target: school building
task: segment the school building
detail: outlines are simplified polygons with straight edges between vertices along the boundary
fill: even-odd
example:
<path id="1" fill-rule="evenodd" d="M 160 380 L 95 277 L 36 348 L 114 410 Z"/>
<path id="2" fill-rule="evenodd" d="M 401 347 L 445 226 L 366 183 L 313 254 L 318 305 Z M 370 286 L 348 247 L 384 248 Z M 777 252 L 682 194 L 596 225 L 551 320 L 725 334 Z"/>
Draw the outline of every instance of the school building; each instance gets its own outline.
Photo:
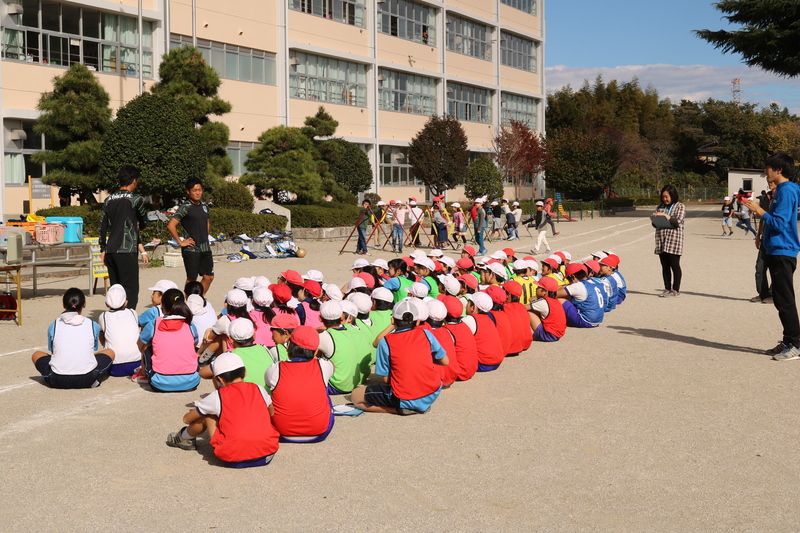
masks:
<path id="1" fill-rule="evenodd" d="M 421 202 L 429 198 L 426 190 L 414 177 L 407 159 L 407 145 L 430 115 L 448 113 L 463 121 L 473 158 L 491 151 L 492 140 L 501 124 L 517 118 L 542 132 L 544 123 L 544 1 L 540 0 L 237 0 L 222 2 L 207 0 L 80 0 L 2 0 L 2 60 L 0 66 L 0 109 L 3 125 L 3 157 L 0 213 L 8 216 L 58 204 L 57 191 L 38 182 L 47 169 L 30 161 L 30 154 L 47 148 L 48 140 L 33 133 L 38 96 L 52 88 L 52 79 L 72 63 L 81 62 L 93 70 L 111 97 L 114 110 L 154 84 L 160 58 L 167 49 L 187 43 L 198 47 L 223 80 L 221 96 L 232 103 L 233 111 L 220 119 L 231 128 L 229 152 L 237 176 L 244 172 L 243 162 L 262 131 L 278 125 L 298 126 L 322 104 L 339 123 L 337 135 L 357 144 L 369 155 L 375 174 L 373 189 L 386 200 L 415 197 Z M 463 187 L 448 193 L 450 200 L 464 199 Z M 514 197 L 514 187 L 507 187 L 507 196 Z"/>

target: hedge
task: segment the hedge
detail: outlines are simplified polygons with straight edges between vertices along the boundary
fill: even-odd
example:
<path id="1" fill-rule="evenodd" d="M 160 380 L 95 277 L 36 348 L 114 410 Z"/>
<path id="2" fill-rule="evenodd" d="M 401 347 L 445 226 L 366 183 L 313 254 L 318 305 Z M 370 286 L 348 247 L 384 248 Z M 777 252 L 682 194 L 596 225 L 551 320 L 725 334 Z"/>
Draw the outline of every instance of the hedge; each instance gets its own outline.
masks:
<path id="1" fill-rule="evenodd" d="M 210 208 L 211 233 L 215 236 L 221 234 L 231 237 L 244 233 L 251 236 L 259 235 L 265 231 L 274 229 L 283 230 L 286 226 L 287 218 L 276 215 L 270 215 L 254 214 L 234 209 Z M 61 216 L 82 217 L 84 221 L 84 235 L 92 237 L 98 236 L 101 213 L 101 206 L 71 206 L 39 210 L 35 213 L 40 216 Z M 141 234 L 142 243 L 146 243 L 154 238 L 158 238 L 165 242 L 171 238 L 166 229 L 166 224 L 151 221 Z"/>
<path id="2" fill-rule="evenodd" d="M 361 207 L 359 206 L 331 203 L 320 205 L 284 205 L 291 211 L 292 217 L 292 228 L 319 228 L 349 226 L 354 226 L 358 220 Z"/>

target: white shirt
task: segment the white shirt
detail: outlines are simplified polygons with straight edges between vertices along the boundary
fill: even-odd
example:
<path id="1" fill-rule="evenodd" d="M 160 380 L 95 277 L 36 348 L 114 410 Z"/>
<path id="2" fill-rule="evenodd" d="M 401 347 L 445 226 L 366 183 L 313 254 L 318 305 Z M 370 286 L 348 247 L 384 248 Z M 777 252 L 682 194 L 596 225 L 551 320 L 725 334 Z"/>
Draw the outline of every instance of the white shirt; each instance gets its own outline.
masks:
<path id="1" fill-rule="evenodd" d="M 409 210 L 411 211 L 411 216 L 410 220 L 412 224 L 419 222 L 422 218 L 424 214 L 423 210 L 417 207 L 413 207 Z"/>
<path id="2" fill-rule="evenodd" d="M 472 315 L 468 315 L 463 318 L 462 319 L 462 323 L 466 324 L 469 328 L 473 335 L 477 332 L 477 323 L 475 319 Z"/>
<path id="3" fill-rule="evenodd" d="M 588 296 L 587 288 L 585 283 L 573 283 L 564 287 L 567 293 L 571 296 L 573 300 L 581 302 L 586 300 Z"/>
<path id="4" fill-rule="evenodd" d="M 531 303 L 530 306 L 532 310 L 538 312 L 542 318 L 546 318 L 549 314 L 550 309 L 549 308 L 549 302 L 545 299 L 542 298 Z"/>
<path id="5" fill-rule="evenodd" d="M 214 415 L 219 416 L 222 409 L 221 402 L 218 389 L 202 399 L 194 403 L 199 413 L 205 416 L 210 415 Z M 265 389 L 259 385 L 256 384 L 268 407 L 272 404 L 271 398 Z"/>
<path id="6" fill-rule="evenodd" d="M 270 390 L 274 389 L 277 385 L 280 377 L 279 364 L 273 364 L 268 367 L 265 373 L 265 383 Z M 323 383 L 326 385 L 334 372 L 334 367 L 333 363 L 326 359 L 316 359 L 319 363 L 322 374 Z"/>
<path id="7" fill-rule="evenodd" d="M 135 310 L 126 308 L 112 311 L 106 311 L 100 314 L 98 321 L 105 338 L 105 348 L 113 350 L 115 355 L 114 364 L 130 363 L 141 360 L 141 354 L 138 348 L 139 330 L 137 314 Z"/>
<path id="8" fill-rule="evenodd" d="M 192 322 L 197 330 L 198 338 L 197 346 L 199 347 L 202 343 L 207 330 L 214 327 L 217 321 L 216 315 L 213 308 L 209 302 L 206 302 L 206 305 L 202 311 L 202 314 L 197 314 L 193 315 Z M 226 320 L 229 322 L 226 314 Z"/>

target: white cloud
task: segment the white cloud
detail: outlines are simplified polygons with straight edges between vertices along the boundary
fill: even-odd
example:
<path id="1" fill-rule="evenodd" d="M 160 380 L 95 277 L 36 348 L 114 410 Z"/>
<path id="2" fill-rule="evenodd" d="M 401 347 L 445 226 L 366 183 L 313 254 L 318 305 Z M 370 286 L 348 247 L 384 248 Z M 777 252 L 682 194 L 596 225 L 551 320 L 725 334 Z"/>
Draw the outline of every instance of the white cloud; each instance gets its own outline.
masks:
<path id="1" fill-rule="evenodd" d="M 574 90 L 580 88 L 587 78 L 591 84 L 600 74 L 606 82 L 613 79 L 620 81 L 630 81 L 635 75 L 643 89 L 652 84 L 661 98 L 668 98 L 675 103 L 683 99 L 701 101 L 711 98 L 723 100 L 731 100 L 732 79 L 740 78 L 741 102 L 751 102 L 766 106 L 773 102 L 788 107 L 794 114 L 800 114 L 800 80 L 783 78 L 745 65 L 724 66 L 652 64 L 654 65 L 637 65 L 597 68 L 554 66 L 545 69 L 548 91 L 557 90 L 570 83 Z"/>

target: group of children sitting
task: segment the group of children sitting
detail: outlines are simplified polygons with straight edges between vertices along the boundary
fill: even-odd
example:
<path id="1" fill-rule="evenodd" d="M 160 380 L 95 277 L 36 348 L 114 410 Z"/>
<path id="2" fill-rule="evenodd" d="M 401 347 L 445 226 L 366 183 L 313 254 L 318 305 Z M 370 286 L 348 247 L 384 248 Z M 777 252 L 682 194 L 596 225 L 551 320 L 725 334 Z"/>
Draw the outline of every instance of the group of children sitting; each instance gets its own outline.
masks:
<path id="1" fill-rule="evenodd" d="M 63 296 L 64 311 L 48 330 L 48 352 L 35 352 L 32 360 L 48 385 L 55 388 L 85 388 L 98 386 L 106 376 L 126 376 L 159 392 L 193 391 L 203 378 L 211 380 L 216 390 L 201 400 L 183 417 L 184 428 L 168 436 L 167 445 L 187 450 L 196 449 L 196 437 L 206 432 L 217 456 L 229 467 L 268 465 L 281 442 L 318 442 L 325 439 L 335 425 L 331 395 L 350 394 L 354 409 L 405 415 L 427 412 L 444 388 L 500 367 L 505 358 L 526 351 L 534 341 L 557 342 L 569 327 L 595 328 L 609 312 L 626 299 L 626 282 L 618 270 L 619 256 L 600 250 L 584 263 L 572 262 L 569 252 L 558 252 L 539 263 L 532 256 L 516 259 L 514 250 L 508 248 L 477 259 L 474 248 L 466 245 L 457 261 L 437 251 L 416 250 L 411 256 L 388 261 L 357 259 L 352 267 L 352 277 L 343 287 L 323 282 L 323 273 L 313 269 L 303 275 L 291 270 L 283 271 L 274 285 L 265 277 L 239 278 L 227 294 L 220 314 L 204 297 L 202 284 L 190 281 L 181 292 L 170 280 L 161 280 L 151 289 L 153 306 L 140 315 L 128 307 L 124 287 L 114 284 L 105 295 L 108 309 L 100 315 L 99 324 L 81 315 L 86 303 L 82 290 L 72 287 Z M 373 372 L 381 379 L 368 380 Z"/>

